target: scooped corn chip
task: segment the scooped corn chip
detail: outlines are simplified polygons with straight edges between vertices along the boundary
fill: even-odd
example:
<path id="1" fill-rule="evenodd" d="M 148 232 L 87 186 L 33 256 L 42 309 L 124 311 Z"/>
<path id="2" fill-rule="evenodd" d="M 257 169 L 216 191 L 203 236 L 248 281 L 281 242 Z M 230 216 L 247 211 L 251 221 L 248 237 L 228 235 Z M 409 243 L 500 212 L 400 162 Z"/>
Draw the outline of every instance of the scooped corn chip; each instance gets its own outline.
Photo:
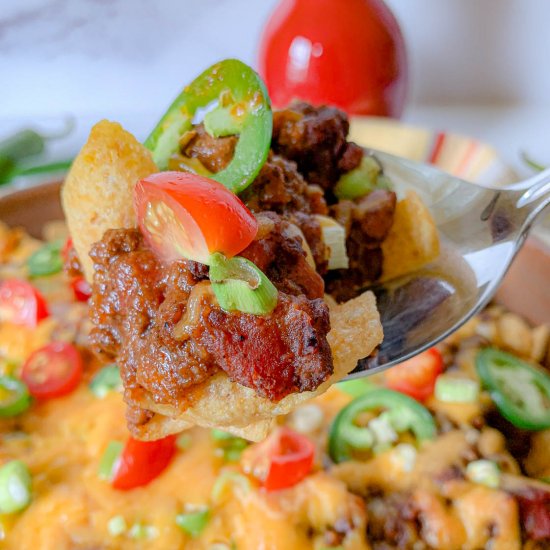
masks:
<path id="1" fill-rule="evenodd" d="M 437 229 L 428 209 L 414 191 L 408 191 L 405 198 L 398 202 L 395 212 L 394 221 L 389 234 L 382 244 L 383 258 L 383 269 L 380 281 L 385 281 L 414 271 L 427 264 L 437 258 L 440 250 Z"/>
<path id="2" fill-rule="evenodd" d="M 93 276 L 93 264 L 88 254 L 93 243 L 99 241 L 107 229 L 127 227 L 134 227 L 136 223 L 132 194 L 135 183 L 140 179 L 158 171 L 149 151 L 118 123 L 103 120 L 94 126 L 86 143 L 75 160 L 62 188 L 62 203 L 73 244 L 81 262 L 86 279 L 91 283 Z"/>

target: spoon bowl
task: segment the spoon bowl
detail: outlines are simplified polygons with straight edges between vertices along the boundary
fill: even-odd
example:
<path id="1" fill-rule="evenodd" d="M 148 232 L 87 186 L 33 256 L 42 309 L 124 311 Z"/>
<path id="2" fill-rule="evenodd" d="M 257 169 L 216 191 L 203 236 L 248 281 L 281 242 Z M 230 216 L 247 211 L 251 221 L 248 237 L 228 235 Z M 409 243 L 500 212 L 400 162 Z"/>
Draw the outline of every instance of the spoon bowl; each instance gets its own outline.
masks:
<path id="1" fill-rule="evenodd" d="M 517 253 L 523 244 L 534 221 L 550 202 L 550 169 L 527 180 L 500 189 L 484 187 L 457 178 L 434 167 L 378 151 L 366 150 L 377 157 L 399 194 L 408 189 L 415 190 L 429 208 L 438 230 L 441 243 L 441 253 L 436 261 L 408 275 L 371 288 L 376 294 L 384 332 L 384 339 L 376 356 L 362 360 L 348 378 L 354 378 L 382 371 L 406 360 L 433 346 L 449 335 L 482 309 L 492 298 Z"/>

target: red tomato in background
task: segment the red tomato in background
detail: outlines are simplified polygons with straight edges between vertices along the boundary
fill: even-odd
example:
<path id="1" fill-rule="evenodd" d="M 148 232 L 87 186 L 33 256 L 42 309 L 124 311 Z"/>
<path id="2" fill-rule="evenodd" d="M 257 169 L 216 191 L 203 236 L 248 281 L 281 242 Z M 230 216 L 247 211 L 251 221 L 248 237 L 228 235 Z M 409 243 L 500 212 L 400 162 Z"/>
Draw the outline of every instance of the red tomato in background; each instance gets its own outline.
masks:
<path id="1" fill-rule="evenodd" d="M 301 481 L 311 472 L 314 462 L 315 448 L 313 443 L 305 436 L 286 427 L 280 427 L 271 434 L 266 440 L 249 448 L 243 460 L 246 468 L 258 478 L 264 488 L 268 491 L 280 490 L 294 486 Z"/>
<path id="2" fill-rule="evenodd" d="M 162 439 L 154 441 L 140 441 L 130 437 L 127 442 L 123 450 L 116 470 L 113 477 L 112 484 L 115 489 L 124 490 L 128 490 L 146 485 L 158 476 L 170 463 L 176 451 L 176 436 L 168 436 Z"/>
<path id="3" fill-rule="evenodd" d="M 49 316 L 48 308 L 45 300 L 41 293 L 28 282 L 15 279 L 8 279 L 0 284 L 0 321 L 7 321 L 15 324 L 27 326 L 33 328 L 43 319 Z"/>
<path id="4" fill-rule="evenodd" d="M 237 196 L 220 183 L 201 176 L 189 173 L 168 171 L 151 175 L 137 183 L 134 190 L 134 199 L 140 228 L 147 242 L 156 253 L 167 261 L 184 258 L 208 264 L 211 252 L 220 252 L 230 258 L 245 249 L 253 241 L 258 229 L 258 221 Z"/>
<path id="5" fill-rule="evenodd" d="M 359 114 L 400 117 L 404 107 L 408 81 L 406 52 L 404 40 L 396 19 L 382 0 L 282 0 L 265 27 L 260 44 L 259 73 L 264 79 L 274 106 L 282 108 L 297 98 L 317 105 L 324 104 L 336 106 L 351 114 Z"/>
<path id="6" fill-rule="evenodd" d="M 419 401 L 423 401 L 433 394 L 437 377 L 443 370 L 443 359 L 440 352 L 435 348 L 430 349 L 388 370 L 384 373 L 386 385 L 391 389 L 408 395 Z"/>
<path id="7" fill-rule="evenodd" d="M 62 396 L 72 392 L 78 385 L 83 375 L 83 362 L 79 351 L 73 344 L 62 342 L 53 342 L 31 353 L 23 365 L 21 373 L 21 377 L 27 386 L 31 395 L 39 399 L 48 399 Z"/>

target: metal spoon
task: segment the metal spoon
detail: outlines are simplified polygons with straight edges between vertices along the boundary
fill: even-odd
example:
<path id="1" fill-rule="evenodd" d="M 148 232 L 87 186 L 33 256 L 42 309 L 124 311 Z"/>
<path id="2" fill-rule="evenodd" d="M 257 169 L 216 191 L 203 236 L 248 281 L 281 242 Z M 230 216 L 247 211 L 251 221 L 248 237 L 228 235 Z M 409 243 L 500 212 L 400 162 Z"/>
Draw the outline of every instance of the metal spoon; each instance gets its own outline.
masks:
<path id="1" fill-rule="evenodd" d="M 441 255 L 433 264 L 406 276 L 371 288 L 377 296 L 384 332 L 384 340 L 376 356 L 361 361 L 348 378 L 355 378 L 384 370 L 433 346 L 457 329 L 486 305 L 495 293 L 515 256 L 524 242 L 535 219 L 550 202 L 550 169 L 526 180 L 501 189 L 493 189 L 473 184 L 450 175 L 434 167 L 377 151 L 369 151 L 378 158 L 397 190 L 414 189 L 430 209 L 438 229 L 441 241 Z"/>

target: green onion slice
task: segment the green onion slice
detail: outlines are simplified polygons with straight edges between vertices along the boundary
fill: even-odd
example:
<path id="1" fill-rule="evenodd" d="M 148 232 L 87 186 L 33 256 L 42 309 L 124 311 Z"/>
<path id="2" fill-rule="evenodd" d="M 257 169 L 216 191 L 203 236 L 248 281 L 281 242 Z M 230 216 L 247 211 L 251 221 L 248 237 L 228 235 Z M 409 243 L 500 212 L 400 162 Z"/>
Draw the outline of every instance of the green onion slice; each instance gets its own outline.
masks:
<path id="1" fill-rule="evenodd" d="M 187 513 L 178 514 L 176 517 L 176 523 L 185 533 L 193 538 L 200 536 L 200 535 L 208 523 L 210 516 L 210 509 L 205 509 L 200 511 Z"/>
<path id="2" fill-rule="evenodd" d="M 13 417 L 23 412 L 28 409 L 31 403 L 31 398 L 27 387 L 22 381 L 15 377 L 8 375 L 0 376 L 0 417 Z"/>
<path id="3" fill-rule="evenodd" d="M 32 479 L 26 464 L 19 460 L 13 460 L 3 465 L 0 469 L 0 513 L 11 513 L 23 510 L 29 505 L 32 496 L 31 489 Z"/>
<path id="4" fill-rule="evenodd" d="M 382 172 L 382 168 L 378 160 L 373 155 L 364 155 L 360 165 L 355 169 L 342 175 L 334 188 L 334 194 L 340 200 L 344 199 L 353 200 L 364 196 L 376 189 L 386 189 L 391 190 L 392 186 L 390 180 Z"/>
<path id="5" fill-rule="evenodd" d="M 244 258 L 237 256 L 230 259 L 219 253 L 213 253 L 210 258 L 210 268 L 209 275 L 213 290 L 220 305 L 225 311 L 233 311 L 237 310 L 246 313 L 257 315 L 264 315 L 270 313 L 277 306 L 278 291 L 268 278 L 255 264 Z"/>
<path id="6" fill-rule="evenodd" d="M 120 456 L 123 450 L 124 444 L 119 441 L 110 441 L 102 456 L 99 466 L 98 473 L 100 478 L 110 482 L 113 479 Z"/>
<path id="7" fill-rule="evenodd" d="M 479 384 L 474 380 L 467 378 L 460 378 L 452 375 L 440 374 L 436 380 L 435 389 L 435 397 L 440 401 L 452 403 L 468 403 L 475 402 L 479 395 Z"/>
<path id="8" fill-rule="evenodd" d="M 122 382 L 118 366 L 115 363 L 104 367 L 96 373 L 89 385 L 90 390 L 97 398 L 104 398 L 109 392 L 120 392 L 122 389 Z"/>

